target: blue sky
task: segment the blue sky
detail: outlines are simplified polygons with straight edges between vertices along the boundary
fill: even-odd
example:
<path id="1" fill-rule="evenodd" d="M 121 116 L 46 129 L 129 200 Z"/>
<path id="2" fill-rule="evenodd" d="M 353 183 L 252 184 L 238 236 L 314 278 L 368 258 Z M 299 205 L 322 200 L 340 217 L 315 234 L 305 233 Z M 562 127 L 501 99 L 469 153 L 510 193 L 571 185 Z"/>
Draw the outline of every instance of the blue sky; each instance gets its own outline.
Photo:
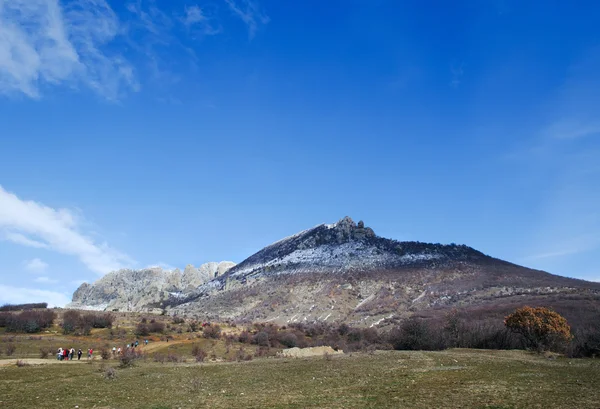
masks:
<path id="1" fill-rule="evenodd" d="M 381 236 L 404 240 L 465 243 L 491 255 L 558 274 L 600 281 L 600 39 L 598 2 L 522 2 L 506 0 L 439 2 L 380 0 L 311 1 L 239 0 L 187 1 L 15 0 L 0 3 L 0 303 L 46 300 L 61 306 L 81 281 L 94 281 L 113 268 L 159 265 L 179 267 L 229 259 L 238 262 L 273 241 L 319 223 L 336 221 L 346 215 L 363 220 Z"/>

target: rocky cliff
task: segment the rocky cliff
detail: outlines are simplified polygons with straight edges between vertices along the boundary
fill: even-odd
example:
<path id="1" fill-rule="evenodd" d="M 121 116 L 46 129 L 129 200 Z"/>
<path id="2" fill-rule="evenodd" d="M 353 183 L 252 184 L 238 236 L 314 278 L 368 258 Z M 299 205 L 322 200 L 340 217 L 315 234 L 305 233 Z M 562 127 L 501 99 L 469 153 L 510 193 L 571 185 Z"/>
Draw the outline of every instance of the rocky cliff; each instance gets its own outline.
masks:
<path id="1" fill-rule="evenodd" d="M 112 272 L 92 284 L 84 283 L 75 291 L 72 301 L 66 308 L 73 308 L 94 310 L 149 311 L 161 308 L 161 304 L 166 301 L 180 298 L 193 291 L 199 286 L 227 272 L 236 263 L 228 262 L 210 262 L 196 268 L 192 265 L 187 265 L 182 273 L 179 269 L 171 270 L 164 270 L 160 267 L 137 270 L 126 269 Z"/>

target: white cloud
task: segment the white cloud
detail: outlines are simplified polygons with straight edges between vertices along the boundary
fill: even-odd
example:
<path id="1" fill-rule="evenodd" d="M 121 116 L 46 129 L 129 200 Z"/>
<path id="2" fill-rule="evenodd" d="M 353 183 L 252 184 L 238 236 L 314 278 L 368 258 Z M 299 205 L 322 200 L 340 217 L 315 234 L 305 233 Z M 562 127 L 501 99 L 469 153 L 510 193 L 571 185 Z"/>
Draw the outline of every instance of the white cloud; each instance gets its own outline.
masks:
<path id="1" fill-rule="evenodd" d="M 48 246 L 44 243 L 31 239 L 19 233 L 8 231 L 4 231 L 2 239 L 14 242 L 15 243 L 24 245 L 29 247 L 40 248 L 47 248 Z"/>
<path id="2" fill-rule="evenodd" d="M 50 307 L 63 307 L 70 302 L 70 298 L 65 294 L 57 292 L 28 288 L 24 288 L 2 285 L 0 283 L 0 304 L 17 304 L 32 303 L 47 302 Z"/>
<path id="3" fill-rule="evenodd" d="M 58 283 L 58 280 L 52 279 L 48 277 L 44 276 L 39 276 L 41 277 L 37 277 L 34 281 L 38 283 L 49 284 L 53 284 Z"/>
<path id="4" fill-rule="evenodd" d="M 225 0 L 231 11 L 243 21 L 248 26 L 249 36 L 252 39 L 255 35 L 259 25 L 264 25 L 270 22 L 270 18 L 260 10 L 258 5 L 255 1 L 249 0 L 241 0 L 239 3 L 234 0 Z"/>
<path id="5" fill-rule="evenodd" d="M 44 272 L 47 268 L 48 266 L 49 265 L 38 258 L 34 258 L 34 259 L 26 261 L 25 264 L 25 268 L 30 271 L 35 273 L 39 273 Z"/>
<path id="6" fill-rule="evenodd" d="M 119 20 L 105 0 L 74 0 L 63 4 L 57 0 L 0 0 L 0 93 L 9 94 L 20 93 L 33 98 L 39 98 L 41 94 L 41 87 L 61 84 L 76 88 L 81 84 L 92 89 L 103 97 L 112 100 L 118 99 L 124 89 L 137 91 L 139 87 L 134 75 L 133 67 L 119 54 L 109 52 L 104 48 L 119 35 Z"/>
<path id="7" fill-rule="evenodd" d="M 183 24 L 189 29 L 199 27 L 202 34 L 207 35 L 214 35 L 218 34 L 222 32 L 222 27 L 216 25 L 211 21 L 212 19 L 207 15 L 203 9 L 196 5 L 185 8 L 185 15 L 182 19 Z"/>
<path id="8" fill-rule="evenodd" d="M 130 265 L 134 262 L 127 256 L 111 248 L 105 243 L 100 244 L 96 243 L 88 236 L 79 231 L 79 224 L 75 215 L 67 209 L 54 209 L 35 202 L 22 200 L 15 195 L 6 191 L 0 185 L 0 237 L 18 244 L 27 245 L 33 244 L 34 248 L 42 245 L 48 249 L 61 253 L 75 256 L 91 270 L 101 275 Z"/>

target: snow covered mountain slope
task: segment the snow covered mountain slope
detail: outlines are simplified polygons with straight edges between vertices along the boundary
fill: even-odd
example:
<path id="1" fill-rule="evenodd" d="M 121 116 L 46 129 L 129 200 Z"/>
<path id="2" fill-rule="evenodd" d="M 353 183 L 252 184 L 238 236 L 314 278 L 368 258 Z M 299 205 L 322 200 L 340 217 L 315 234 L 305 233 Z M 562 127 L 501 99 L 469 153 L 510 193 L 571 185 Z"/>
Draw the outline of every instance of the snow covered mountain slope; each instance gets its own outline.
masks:
<path id="1" fill-rule="evenodd" d="M 343 321 L 360 325 L 383 325 L 419 311 L 519 299 L 523 296 L 549 298 L 591 293 L 594 298 L 600 293 L 600 284 L 566 278 L 523 267 L 490 257 L 465 245 L 446 245 L 415 242 L 400 242 L 376 236 L 371 229 L 346 217 L 334 224 L 323 224 L 275 242 L 251 256 L 222 275 L 202 285 L 186 296 L 166 302 L 171 313 L 201 316 L 212 319 L 254 320 L 271 321 L 281 323 L 324 321 Z"/>

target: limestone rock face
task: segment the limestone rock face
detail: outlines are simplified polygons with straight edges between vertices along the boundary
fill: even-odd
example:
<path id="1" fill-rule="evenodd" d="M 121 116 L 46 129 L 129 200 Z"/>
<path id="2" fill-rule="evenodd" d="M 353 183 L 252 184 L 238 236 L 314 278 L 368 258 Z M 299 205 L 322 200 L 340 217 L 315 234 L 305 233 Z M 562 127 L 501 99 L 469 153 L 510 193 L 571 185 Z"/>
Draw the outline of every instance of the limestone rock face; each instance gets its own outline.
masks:
<path id="1" fill-rule="evenodd" d="M 179 269 L 167 270 L 157 267 L 135 270 L 127 269 L 111 272 L 92 284 L 84 283 L 74 292 L 72 301 L 66 308 L 89 309 L 87 310 L 149 311 L 161 307 L 161 303 L 176 298 L 184 297 L 199 286 L 223 274 L 236 264 L 227 261 L 219 263 L 213 262 L 204 264 L 197 268 L 192 265 L 187 265 L 182 273 Z"/>

